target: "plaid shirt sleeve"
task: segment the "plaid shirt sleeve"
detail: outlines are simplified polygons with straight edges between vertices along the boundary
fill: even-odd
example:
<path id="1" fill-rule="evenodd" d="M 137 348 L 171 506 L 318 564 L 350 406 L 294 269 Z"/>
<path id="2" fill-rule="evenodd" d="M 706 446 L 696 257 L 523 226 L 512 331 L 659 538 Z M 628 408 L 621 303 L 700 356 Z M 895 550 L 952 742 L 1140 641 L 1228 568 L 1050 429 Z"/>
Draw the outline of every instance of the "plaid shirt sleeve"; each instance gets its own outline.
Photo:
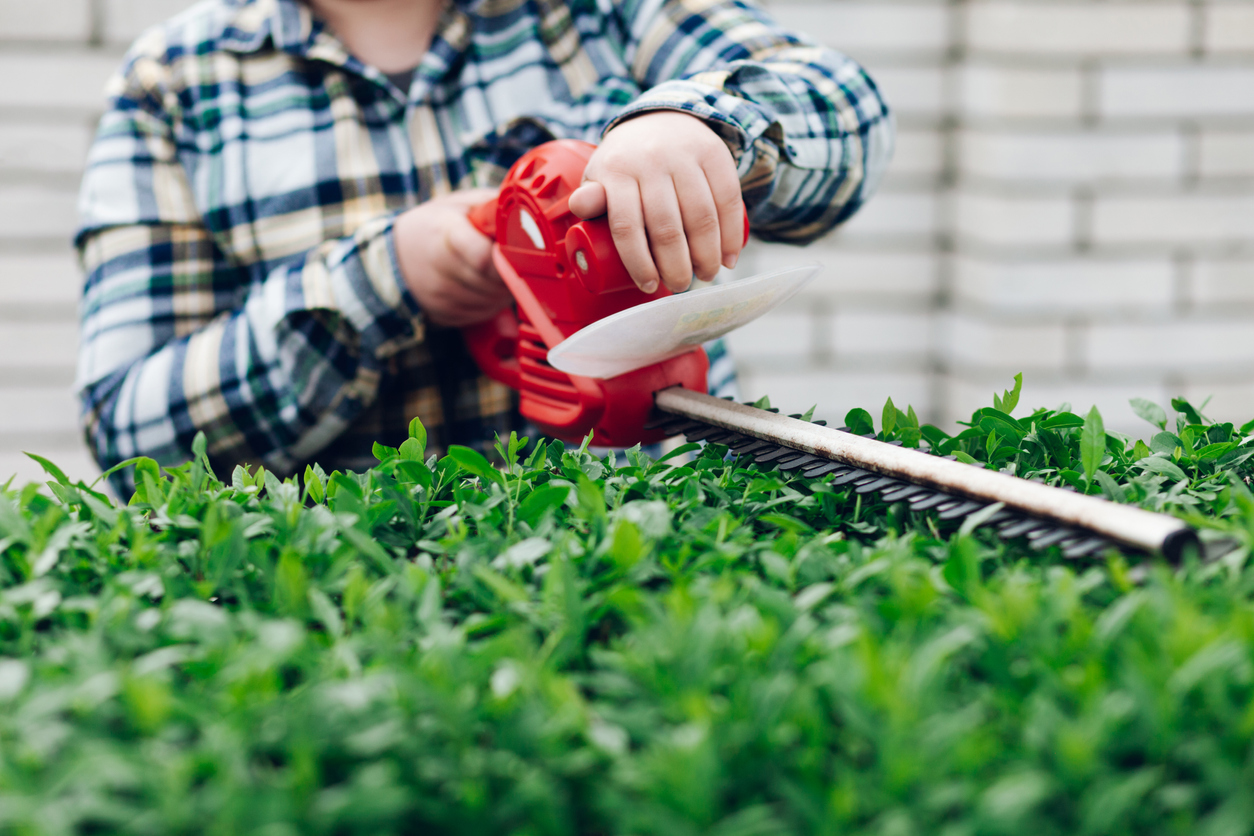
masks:
<path id="1" fill-rule="evenodd" d="M 892 156 L 894 131 L 889 109 L 869 76 L 851 59 L 783 30 L 757 5 L 739 0 L 620 0 L 613 6 L 626 36 L 625 60 L 643 92 L 610 125 L 646 110 L 676 109 L 705 118 L 726 140 L 737 162 L 756 237 L 804 244 L 818 238 L 852 215 L 872 195 Z"/>
<path id="2" fill-rule="evenodd" d="M 83 295 L 79 382 L 88 441 L 105 468 L 134 455 L 149 455 L 166 464 L 187 459 L 195 432 L 206 431 L 212 457 L 222 462 L 259 461 L 276 470 L 288 471 L 340 434 L 375 394 L 381 361 L 423 339 L 417 304 L 400 281 L 391 239 L 392 213 L 381 214 L 346 237 L 329 241 L 254 281 L 237 273 L 248 268 L 229 261 L 202 223 L 172 129 L 163 65 L 141 57 L 133 59 L 111 86 L 110 107 L 99 129 L 82 190 L 83 229 L 77 240 L 87 276 Z"/>

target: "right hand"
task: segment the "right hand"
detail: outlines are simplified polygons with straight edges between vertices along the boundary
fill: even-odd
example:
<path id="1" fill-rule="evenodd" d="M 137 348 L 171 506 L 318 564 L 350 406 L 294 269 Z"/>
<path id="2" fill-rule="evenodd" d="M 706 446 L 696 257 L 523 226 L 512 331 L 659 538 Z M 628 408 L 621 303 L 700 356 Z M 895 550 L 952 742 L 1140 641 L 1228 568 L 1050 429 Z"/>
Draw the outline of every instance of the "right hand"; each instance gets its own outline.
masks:
<path id="1" fill-rule="evenodd" d="M 406 285 L 421 307 L 428 321 L 437 326 L 462 327 L 489 320 L 512 301 L 511 294 L 494 267 L 491 254 L 493 241 L 473 226 L 467 216 L 472 208 L 497 196 L 494 189 L 471 189 L 432 199 L 405 212 L 395 219 L 393 233 L 398 262 Z"/>

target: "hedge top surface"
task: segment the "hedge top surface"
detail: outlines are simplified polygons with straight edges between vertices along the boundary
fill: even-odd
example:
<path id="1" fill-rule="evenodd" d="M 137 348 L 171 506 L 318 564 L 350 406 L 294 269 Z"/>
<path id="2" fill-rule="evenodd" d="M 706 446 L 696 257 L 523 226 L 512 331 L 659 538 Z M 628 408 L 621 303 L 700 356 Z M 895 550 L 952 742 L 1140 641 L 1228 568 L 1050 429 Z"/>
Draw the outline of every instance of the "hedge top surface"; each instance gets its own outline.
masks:
<path id="1" fill-rule="evenodd" d="M 1083 418 L 1064 408 L 1013 419 L 1017 386 L 951 437 L 886 404 L 879 435 L 1186 517 L 1207 534 L 1240 544 L 1219 561 L 1172 567 L 1118 556 L 1078 564 L 1039 554 L 826 484 L 757 471 L 712 445 L 685 464 L 628 454 L 623 466 L 559 444 L 502 444 L 500 470 L 466 447 L 429 459 L 420 425 L 398 450 L 378 448 L 380 464 L 366 474 L 308 472 L 300 483 L 238 468 L 228 484 L 212 476 L 204 457 L 163 474 L 152 461 L 136 462 L 138 493 L 125 507 L 49 468 L 51 497 L 33 485 L 0 493 L 0 833 L 296 833 L 741 834 L 1248 833 L 1254 826 L 1254 570 L 1247 565 L 1254 542 L 1254 426 L 1215 425 L 1180 400 L 1173 425 L 1159 406 L 1136 405 L 1157 428 L 1150 444 L 1105 432 L 1096 411 Z M 855 409 L 849 426 L 873 431 L 870 414 Z"/>

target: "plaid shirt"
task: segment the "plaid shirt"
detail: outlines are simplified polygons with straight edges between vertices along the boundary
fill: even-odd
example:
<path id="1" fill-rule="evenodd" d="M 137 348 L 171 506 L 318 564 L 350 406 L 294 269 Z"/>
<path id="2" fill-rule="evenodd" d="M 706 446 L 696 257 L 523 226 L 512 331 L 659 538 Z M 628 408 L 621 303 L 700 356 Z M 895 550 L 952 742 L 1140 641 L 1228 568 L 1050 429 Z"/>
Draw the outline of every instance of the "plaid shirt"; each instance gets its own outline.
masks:
<path id="1" fill-rule="evenodd" d="M 139 454 L 170 464 L 188 459 L 196 431 L 206 432 L 211 457 L 220 467 L 248 461 L 288 474 L 316 457 L 327 469 L 368 467 L 373 442 L 398 445 L 412 416 L 422 417 L 434 448 L 481 441 L 519 426 L 514 393 L 480 375 L 456 333 L 429 326 L 399 275 L 390 231 L 397 212 L 459 188 L 494 185 L 525 150 L 556 136 L 596 141 L 619 118 L 646 110 L 675 109 L 699 115 L 721 134 L 735 155 L 755 234 L 765 239 L 807 242 L 849 217 L 873 189 L 891 154 L 892 127 L 885 104 L 864 72 L 849 59 L 782 30 L 747 0 L 452 0 L 407 93 L 355 57 L 296 0 L 207 0 L 140 37 L 108 87 L 109 104 L 92 148 L 80 200 L 81 224 L 76 240 L 86 272 L 78 381 L 88 442 L 103 467 Z M 730 377 L 726 358 L 715 361 L 712 377 Z"/>

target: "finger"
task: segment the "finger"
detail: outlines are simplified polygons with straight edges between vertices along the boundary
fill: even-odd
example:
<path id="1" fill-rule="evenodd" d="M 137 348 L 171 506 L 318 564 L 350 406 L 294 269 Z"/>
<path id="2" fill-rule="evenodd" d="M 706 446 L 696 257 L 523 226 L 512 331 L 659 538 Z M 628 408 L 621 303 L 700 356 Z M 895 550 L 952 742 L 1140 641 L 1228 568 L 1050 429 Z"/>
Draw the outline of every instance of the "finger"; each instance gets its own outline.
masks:
<path id="1" fill-rule="evenodd" d="M 571 212 L 582 219 L 594 218 L 605 214 L 607 210 L 607 203 L 606 190 L 601 183 L 589 181 L 584 183 L 571 194 L 568 204 Z"/>
<path id="2" fill-rule="evenodd" d="M 715 161 L 704 163 L 703 169 L 718 211 L 721 246 L 721 262 L 730 269 L 734 267 L 745 243 L 744 228 L 745 211 L 738 175 L 729 154 L 727 159 L 720 158 Z"/>
<path id="3" fill-rule="evenodd" d="M 723 258 L 720 231 L 720 217 L 708 182 L 702 170 L 687 169 L 674 175 L 675 190 L 681 213 L 687 244 L 691 259 L 691 270 L 701 281 L 710 281 L 718 274 Z"/>
<path id="4" fill-rule="evenodd" d="M 674 181 L 668 176 L 660 176 L 652 179 L 642 190 L 644 216 L 648 239 L 654 262 L 665 285 L 675 293 L 689 288 L 693 274 L 693 265 Z"/>
<path id="5" fill-rule="evenodd" d="M 467 220 L 460 218 L 450 219 L 445 231 L 445 246 L 457 264 L 463 265 L 477 274 L 496 276 L 496 272 L 492 263 L 493 240 L 482 233 Z"/>
<path id="6" fill-rule="evenodd" d="M 608 213 L 608 223 L 615 246 L 624 266 L 638 287 L 646 293 L 653 293 L 657 288 L 661 278 L 654 263 L 645 229 L 645 221 L 639 186 L 635 180 L 630 178 L 621 178 L 605 184 Z"/>
<path id="7" fill-rule="evenodd" d="M 428 317 L 436 324 L 458 327 L 487 319 L 494 315 L 511 302 L 509 293 L 495 294 L 484 294 L 468 287 L 452 277 L 447 275 L 440 278 L 437 288 L 433 288 L 426 307 Z"/>

